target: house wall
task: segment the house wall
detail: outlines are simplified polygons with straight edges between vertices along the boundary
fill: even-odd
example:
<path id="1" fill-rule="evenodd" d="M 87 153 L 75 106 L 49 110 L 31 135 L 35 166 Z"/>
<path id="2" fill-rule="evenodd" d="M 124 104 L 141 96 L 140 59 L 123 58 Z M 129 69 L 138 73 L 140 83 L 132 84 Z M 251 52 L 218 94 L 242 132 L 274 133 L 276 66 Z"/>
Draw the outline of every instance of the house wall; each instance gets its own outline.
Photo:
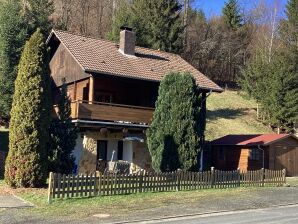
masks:
<path id="1" fill-rule="evenodd" d="M 269 168 L 278 170 L 282 169 L 286 169 L 287 175 L 290 176 L 298 176 L 298 140 L 292 137 L 287 138 L 277 142 L 270 145 L 269 156 Z"/>
<path id="2" fill-rule="evenodd" d="M 222 170 L 235 170 L 238 168 L 243 171 L 252 170 L 257 170 L 262 168 L 263 166 L 263 157 L 262 159 L 263 154 L 261 150 L 260 151 L 260 155 L 259 160 L 251 160 L 249 157 L 251 148 L 244 148 L 237 146 L 212 146 L 212 156 L 211 160 L 214 162 L 210 163 L 217 169 Z M 267 148 L 263 148 L 265 149 L 265 168 L 268 168 L 268 152 Z"/>
<path id="3" fill-rule="evenodd" d="M 113 161 L 117 160 L 117 153 L 118 141 L 123 139 L 123 132 L 113 133 L 102 133 L 99 131 L 89 131 L 79 134 L 83 136 L 77 140 L 76 152 L 75 154 L 80 156 L 76 159 L 78 166 L 78 173 L 88 173 L 96 171 L 97 155 L 97 140 L 108 140 L 107 151 L 107 160 L 111 161 L 113 151 L 115 151 Z M 151 167 L 151 158 L 147 147 L 145 143 L 138 142 L 132 141 L 123 141 L 123 160 L 128 161 L 132 163 L 131 168 L 131 172 L 137 172 L 138 170 L 145 169 L 149 170 Z"/>
<path id="4" fill-rule="evenodd" d="M 65 78 L 66 83 L 72 83 L 72 82 L 90 77 L 90 74 L 84 72 L 83 70 L 73 57 L 71 55 L 67 49 L 62 45 L 64 44 L 59 44 L 59 45 L 56 51 L 52 57 L 49 64 L 51 73 L 51 76 L 54 82 L 57 87 L 62 85 L 62 79 Z"/>

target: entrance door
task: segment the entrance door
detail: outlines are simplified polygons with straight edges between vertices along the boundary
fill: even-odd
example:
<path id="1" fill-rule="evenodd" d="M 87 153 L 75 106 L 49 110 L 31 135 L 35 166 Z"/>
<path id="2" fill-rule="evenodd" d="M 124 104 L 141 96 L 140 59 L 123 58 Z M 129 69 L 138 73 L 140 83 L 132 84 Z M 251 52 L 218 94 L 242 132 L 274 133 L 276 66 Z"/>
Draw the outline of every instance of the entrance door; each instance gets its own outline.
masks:
<path id="1" fill-rule="evenodd" d="M 97 143 L 97 160 L 102 160 L 106 161 L 107 159 L 107 141 L 103 140 L 98 140 Z"/>
<path id="2" fill-rule="evenodd" d="M 286 169 L 287 176 L 298 176 L 298 162 L 297 164 L 298 158 L 298 149 L 292 146 L 276 146 L 276 154 L 275 165 L 275 169 Z"/>

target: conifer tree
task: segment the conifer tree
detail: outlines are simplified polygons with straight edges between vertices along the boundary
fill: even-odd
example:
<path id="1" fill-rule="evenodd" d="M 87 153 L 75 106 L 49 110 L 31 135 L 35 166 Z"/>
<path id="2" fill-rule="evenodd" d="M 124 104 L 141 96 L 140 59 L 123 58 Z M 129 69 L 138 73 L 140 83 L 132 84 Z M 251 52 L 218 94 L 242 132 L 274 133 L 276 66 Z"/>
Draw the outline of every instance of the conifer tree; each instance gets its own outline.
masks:
<path id="1" fill-rule="evenodd" d="M 77 129 L 75 125 L 71 121 L 70 114 L 71 116 L 71 107 L 69 98 L 67 94 L 67 85 L 63 84 L 61 88 L 61 93 L 60 98 L 58 104 L 58 117 L 52 121 L 50 128 L 50 145 L 48 157 L 49 159 L 49 165 L 48 170 L 54 172 L 65 174 L 69 174 L 73 172 L 74 168 L 74 158 L 72 152 L 76 144 L 77 133 Z"/>
<path id="2" fill-rule="evenodd" d="M 8 1 L 0 2 L 0 64 L 0 117 L 4 119 L 8 120 L 11 107 L 12 100 L 12 96 L 14 91 L 14 82 L 17 75 L 17 67 L 19 60 L 25 41 L 27 37 L 27 26 L 24 22 L 20 12 L 21 10 L 21 6 L 18 0 Z"/>
<path id="3" fill-rule="evenodd" d="M 50 88 L 49 73 L 46 47 L 44 38 L 39 28 L 26 43 L 19 65 L 17 78 L 15 84 L 15 92 L 13 96 L 9 137 L 9 151 L 5 166 L 5 180 L 10 186 L 17 187 L 37 187 L 45 184 L 47 167 L 46 146 L 48 142 L 48 133 L 50 117 L 50 109 L 51 105 L 49 97 L 50 95 Z"/>
<path id="4" fill-rule="evenodd" d="M 112 25 L 112 32 L 107 36 L 112 40 L 118 40 L 119 36 L 120 26 L 124 25 L 128 25 L 133 27 L 137 34 L 137 44 L 140 46 L 172 52 L 178 52 L 182 50 L 182 41 L 184 28 L 180 14 L 182 6 L 177 0 L 154 0 L 150 1 L 142 0 L 135 0 L 130 4 L 126 4 L 122 7 L 119 7 Z"/>
<path id="5" fill-rule="evenodd" d="M 200 147 L 198 135 L 200 131 L 198 118 L 199 110 L 199 101 L 198 92 L 196 88 L 195 81 L 191 74 L 187 73 L 170 73 L 162 80 L 159 89 L 159 95 L 156 104 L 156 108 L 150 128 L 147 131 L 147 143 L 151 155 L 153 168 L 157 171 L 177 170 L 179 168 L 184 170 L 197 169 L 198 165 L 198 154 Z"/>
<path id="6" fill-rule="evenodd" d="M 237 0 L 228 0 L 228 2 L 226 2 L 224 7 L 222 11 L 223 11 L 223 15 L 226 26 L 230 29 L 235 30 L 242 26 L 242 22 L 243 22 L 242 16 L 240 13 L 238 4 Z"/>
<path id="7" fill-rule="evenodd" d="M 0 95 L 2 96 L 0 99 L 0 117 L 4 118 L 8 121 L 9 117 L 9 113 L 11 109 L 12 97 L 14 90 L 14 84 L 17 74 L 17 67 L 26 40 L 35 32 L 37 28 L 40 28 L 46 36 L 52 27 L 50 16 L 53 12 L 53 2 L 48 0 L 30 0 L 26 1 L 14 0 L 9 1 L 0 2 L 0 63 Z"/>
<path id="8" fill-rule="evenodd" d="M 27 0 L 27 2 L 25 5 L 25 10 L 24 17 L 25 15 L 25 20 L 29 27 L 29 34 L 32 34 L 37 28 L 41 29 L 44 35 L 48 35 L 51 29 L 53 24 L 52 23 L 51 16 L 54 12 L 54 8 L 53 1 L 47 0 Z"/>

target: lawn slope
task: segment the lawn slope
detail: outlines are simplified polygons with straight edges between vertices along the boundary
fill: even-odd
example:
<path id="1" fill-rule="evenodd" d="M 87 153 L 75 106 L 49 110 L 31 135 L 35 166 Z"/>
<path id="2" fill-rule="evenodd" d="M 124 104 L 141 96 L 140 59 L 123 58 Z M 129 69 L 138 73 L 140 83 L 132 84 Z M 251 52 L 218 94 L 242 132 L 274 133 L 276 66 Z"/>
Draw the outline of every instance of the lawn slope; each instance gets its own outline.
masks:
<path id="1" fill-rule="evenodd" d="M 206 136 L 206 140 L 212 140 L 225 135 L 230 134 L 251 134 L 272 133 L 272 130 L 268 127 L 264 125 L 256 119 L 256 102 L 252 100 L 246 99 L 239 94 L 235 91 L 230 91 L 228 90 L 222 93 L 212 93 L 207 99 L 207 119 Z"/>

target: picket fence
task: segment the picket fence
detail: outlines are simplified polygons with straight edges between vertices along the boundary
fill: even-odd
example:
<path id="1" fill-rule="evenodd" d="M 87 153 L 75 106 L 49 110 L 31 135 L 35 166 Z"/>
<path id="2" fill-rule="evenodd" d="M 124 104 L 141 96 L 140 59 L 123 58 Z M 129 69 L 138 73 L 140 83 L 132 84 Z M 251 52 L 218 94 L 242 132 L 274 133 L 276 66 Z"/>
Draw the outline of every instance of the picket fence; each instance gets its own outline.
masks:
<path id="1" fill-rule="evenodd" d="M 282 186 L 286 181 L 286 170 L 267 170 L 263 169 L 254 171 L 243 172 L 238 170 L 232 171 L 222 171 L 211 168 L 211 171 L 198 172 L 180 171 L 161 173 L 152 173 L 142 172 L 135 174 L 124 174 L 106 173 L 104 174 L 97 172 L 91 174 L 71 175 L 63 175 L 55 173 L 50 173 L 49 179 L 48 196 L 48 202 L 51 203 L 54 198 L 63 198 L 86 197 L 99 196 L 128 194 L 146 192 L 155 192 L 174 191 L 191 190 L 213 188 L 228 188 L 252 186 Z"/>

